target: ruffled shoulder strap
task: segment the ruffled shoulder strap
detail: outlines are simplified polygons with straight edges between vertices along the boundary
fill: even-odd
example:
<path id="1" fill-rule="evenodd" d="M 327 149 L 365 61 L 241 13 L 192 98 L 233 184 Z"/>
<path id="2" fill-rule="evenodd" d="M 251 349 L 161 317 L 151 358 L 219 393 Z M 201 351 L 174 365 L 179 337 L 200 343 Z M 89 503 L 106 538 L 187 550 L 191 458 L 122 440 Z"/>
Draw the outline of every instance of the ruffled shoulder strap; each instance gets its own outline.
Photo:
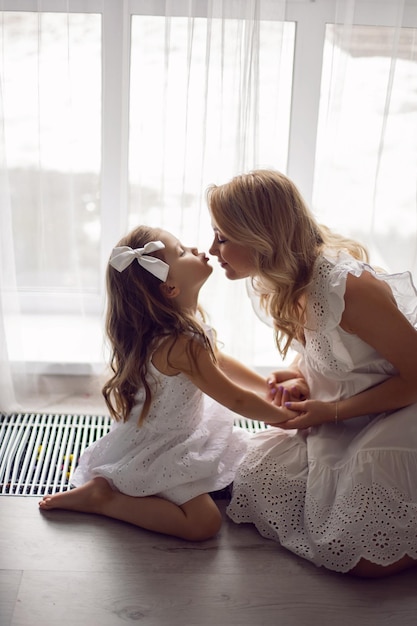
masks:
<path id="1" fill-rule="evenodd" d="M 344 372 L 353 366 L 352 359 L 341 338 L 339 326 L 345 305 L 344 297 L 346 289 L 346 281 L 349 273 L 358 276 L 366 269 L 373 270 L 364 263 L 358 261 L 346 253 L 340 252 L 335 254 L 329 251 L 318 257 L 314 267 L 312 281 L 308 292 L 307 307 L 307 321 L 305 330 L 306 352 L 315 363 L 317 368 L 325 370 L 329 368 L 334 372 Z"/>
<path id="2" fill-rule="evenodd" d="M 340 323 L 341 318 L 344 308 L 344 298 L 347 276 L 351 274 L 358 277 L 365 271 L 371 273 L 374 277 L 387 283 L 390 287 L 399 309 L 407 318 L 413 326 L 417 326 L 417 291 L 413 283 L 412 277 L 409 271 L 391 274 L 378 271 L 367 263 L 355 259 L 346 253 L 340 252 L 336 258 L 329 253 L 325 253 L 318 258 L 315 266 L 311 292 L 309 297 L 311 305 L 309 313 L 316 322 L 317 328 Z"/>
<path id="3" fill-rule="evenodd" d="M 346 282 L 348 274 L 359 276 L 366 270 L 377 278 L 389 284 L 398 306 L 401 311 L 413 325 L 417 326 L 417 293 L 409 272 L 398 274 L 387 274 L 377 271 L 366 263 L 355 259 L 346 253 L 341 252 L 336 257 L 330 252 L 326 252 L 317 259 L 314 269 L 312 283 L 308 294 L 306 339 L 310 349 L 315 346 L 316 358 L 324 358 L 328 365 L 334 356 L 333 369 L 351 367 L 351 358 L 341 339 L 339 326 L 345 305 L 344 297 L 346 288 Z"/>
<path id="4" fill-rule="evenodd" d="M 339 324 L 341 319 L 344 308 L 344 297 L 346 286 L 346 281 L 349 271 L 359 275 L 353 266 L 350 262 L 350 257 L 341 262 L 340 258 L 333 258 L 329 255 L 320 255 L 317 260 L 314 267 L 312 280 L 308 291 L 307 314 L 307 326 L 310 331 L 322 331 L 333 328 Z"/>

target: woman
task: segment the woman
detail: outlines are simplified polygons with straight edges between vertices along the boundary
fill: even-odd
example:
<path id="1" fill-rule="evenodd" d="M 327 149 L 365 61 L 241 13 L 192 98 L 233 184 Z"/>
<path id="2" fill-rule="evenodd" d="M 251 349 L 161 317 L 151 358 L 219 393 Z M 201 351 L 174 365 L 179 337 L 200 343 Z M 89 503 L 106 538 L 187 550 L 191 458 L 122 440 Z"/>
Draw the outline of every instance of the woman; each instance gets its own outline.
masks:
<path id="1" fill-rule="evenodd" d="M 256 436 L 235 478 L 228 514 L 236 523 L 253 522 L 261 533 L 321 567 L 368 577 L 386 576 L 417 564 L 417 295 L 409 273 L 389 275 L 369 266 L 367 252 L 360 243 L 341 236 L 318 224 L 293 183 L 285 176 L 275 171 L 260 170 L 236 177 L 224 185 L 209 187 L 208 200 L 215 236 L 210 251 L 219 261 L 230 281 L 250 277 L 262 309 L 273 321 L 278 349 L 283 357 L 291 347 L 299 353 L 291 370 L 274 373 L 278 400 L 295 413 L 280 429 L 271 429 Z M 306 379 L 311 398 L 290 402 L 284 392 L 286 380 L 298 377 Z"/>

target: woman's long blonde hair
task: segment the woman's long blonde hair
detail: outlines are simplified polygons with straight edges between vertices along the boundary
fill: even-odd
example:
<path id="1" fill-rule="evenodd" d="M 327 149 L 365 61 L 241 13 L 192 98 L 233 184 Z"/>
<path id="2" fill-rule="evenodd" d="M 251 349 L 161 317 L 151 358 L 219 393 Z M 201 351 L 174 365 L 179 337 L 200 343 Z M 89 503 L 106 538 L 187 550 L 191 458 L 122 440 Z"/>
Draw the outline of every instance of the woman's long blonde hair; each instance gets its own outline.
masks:
<path id="1" fill-rule="evenodd" d="M 360 243 L 332 232 L 326 227 L 317 223 L 294 183 L 283 174 L 272 170 L 255 170 L 246 174 L 236 176 L 229 182 L 219 186 L 213 185 L 208 188 L 207 197 L 209 208 L 217 227 L 226 238 L 247 247 L 256 267 L 252 280 L 254 288 L 260 296 L 261 306 L 273 318 L 278 349 L 284 357 L 293 339 L 304 340 L 303 325 L 305 315 L 305 294 L 312 277 L 313 266 L 321 249 L 346 250 L 355 258 L 368 261 L 367 251 Z"/>
<path id="2" fill-rule="evenodd" d="M 134 261 L 121 273 L 108 264 L 106 275 L 107 297 L 106 332 L 111 348 L 110 367 L 113 374 L 103 387 L 102 392 L 111 416 L 117 421 L 126 421 L 135 403 L 135 395 L 142 386 L 145 391 L 145 400 L 139 423 L 145 418 L 152 401 L 152 393 L 147 376 L 149 360 L 158 344 L 165 338 L 169 339 L 172 347 L 177 339 L 184 334 L 199 338 L 215 360 L 215 356 L 209 340 L 202 326 L 194 316 L 181 310 L 176 304 L 175 299 L 167 299 L 160 288 L 161 281 Z M 144 247 L 147 243 L 160 239 L 161 230 L 144 226 L 140 226 L 119 241 L 118 246 L 128 246 L 134 249 Z M 198 343 L 190 340 L 187 345 L 191 362 L 197 367 L 196 355 Z M 165 261 L 163 249 L 151 254 Z M 204 320 L 204 312 L 199 307 L 199 312 Z"/>

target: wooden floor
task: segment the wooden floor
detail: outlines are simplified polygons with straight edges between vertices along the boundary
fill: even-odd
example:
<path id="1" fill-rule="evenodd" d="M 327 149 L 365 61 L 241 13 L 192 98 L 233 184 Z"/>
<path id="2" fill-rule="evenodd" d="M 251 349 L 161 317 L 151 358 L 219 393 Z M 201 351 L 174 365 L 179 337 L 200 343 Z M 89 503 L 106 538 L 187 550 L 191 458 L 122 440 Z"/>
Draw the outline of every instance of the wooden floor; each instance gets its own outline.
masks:
<path id="1" fill-rule="evenodd" d="M 0 496 L 0 626 L 124 626 L 131 624 L 152 626 L 417 626 L 417 569 L 384 580 L 374 581 L 359 580 L 320 569 L 286 551 L 274 542 L 263 539 L 251 525 L 236 525 L 226 518 L 218 537 L 203 543 L 190 543 L 151 533 L 120 522 L 91 515 L 59 511 L 39 512 L 37 497 Z M 79 410 L 83 413 L 102 414 L 103 402 L 96 383 L 82 377 L 67 381 L 62 377 L 45 377 L 43 398 L 37 393 L 32 406 L 62 413 Z M 220 499 L 218 503 L 224 512 L 226 501 Z M 74 380 L 79 385 L 74 393 Z"/>
<path id="2" fill-rule="evenodd" d="M 126 524 L 92 515 L 60 511 L 39 512 L 36 497 L 1 496 L 0 502 L 0 626 L 125 626 L 130 623 L 151 626 L 234 625 L 273 626 L 357 626 L 368 625 L 413 626 L 417 624 L 417 571 L 410 571 L 385 580 L 373 581 L 358 580 L 317 568 L 261 537 L 251 525 L 236 525 L 226 518 L 218 537 L 203 543 L 189 543 L 144 531 Z M 223 511 L 226 503 L 220 499 L 219 504 Z"/>

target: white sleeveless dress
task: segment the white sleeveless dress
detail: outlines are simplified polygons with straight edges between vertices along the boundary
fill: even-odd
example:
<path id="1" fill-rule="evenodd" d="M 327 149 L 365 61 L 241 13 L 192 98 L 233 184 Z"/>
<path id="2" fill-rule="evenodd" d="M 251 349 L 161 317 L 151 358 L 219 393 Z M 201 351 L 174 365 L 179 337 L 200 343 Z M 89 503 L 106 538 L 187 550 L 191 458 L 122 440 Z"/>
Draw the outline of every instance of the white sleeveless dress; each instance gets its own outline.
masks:
<path id="1" fill-rule="evenodd" d="M 71 482 L 76 488 L 97 475 L 106 478 L 111 485 L 122 493 L 133 496 L 158 495 L 179 505 L 199 495 L 223 489 L 232 483 L 237 468 L 245 454 L 250 433 L 234 425 L 235 414 L 202 393 L 185 375 L 167 376 L 161 374 L 150 362 L 149 367 L 149 379 L 154 391 L 154 398 L 149 412 L 142 426 L 137 425 L 145 395 L 143 388 L 137 393 L 135 405 L 127 423 L 114 422 L 108 434 L 88 447 L 84 452 L 75 471 Z"/>
<path id="2" fill-rule="evenodd" d="M 362 557 L 380 565 L 392 564 L 406 554 L 417 560 L 417 403 L 400 410 L 375 416 L 362 416 L 334 424 L 327 424 L 304 431 L 285 431 L 274 427 L 252 437 L 247 455 L 234 478 L 233 497 L 226 512 L 235 523 L 254 523 L 260 533 L 317 565 L 341 572 L 350 571 Z M 358 277 L 363 271 L 369 271 L 390 285 L 399 308 L 417 329 L 417 295 L 409 273 L 390 275 L 376 274 L 372 268 L 344 254 L 335 259 L 327 255 L 319 258 L 315 266 L 313 283 L 309 293 L 308 318 L 305 347 L 298 343 L 293 346 L 301 355 L 300 368 L 308 383 L 312 398 L 328 401 L 346 398 L 381 382 L 394 373 L 392 365 L 356 336 L 344 332 L 339 326 L 344 306 L 344 294 L 348 272 Z"/>

